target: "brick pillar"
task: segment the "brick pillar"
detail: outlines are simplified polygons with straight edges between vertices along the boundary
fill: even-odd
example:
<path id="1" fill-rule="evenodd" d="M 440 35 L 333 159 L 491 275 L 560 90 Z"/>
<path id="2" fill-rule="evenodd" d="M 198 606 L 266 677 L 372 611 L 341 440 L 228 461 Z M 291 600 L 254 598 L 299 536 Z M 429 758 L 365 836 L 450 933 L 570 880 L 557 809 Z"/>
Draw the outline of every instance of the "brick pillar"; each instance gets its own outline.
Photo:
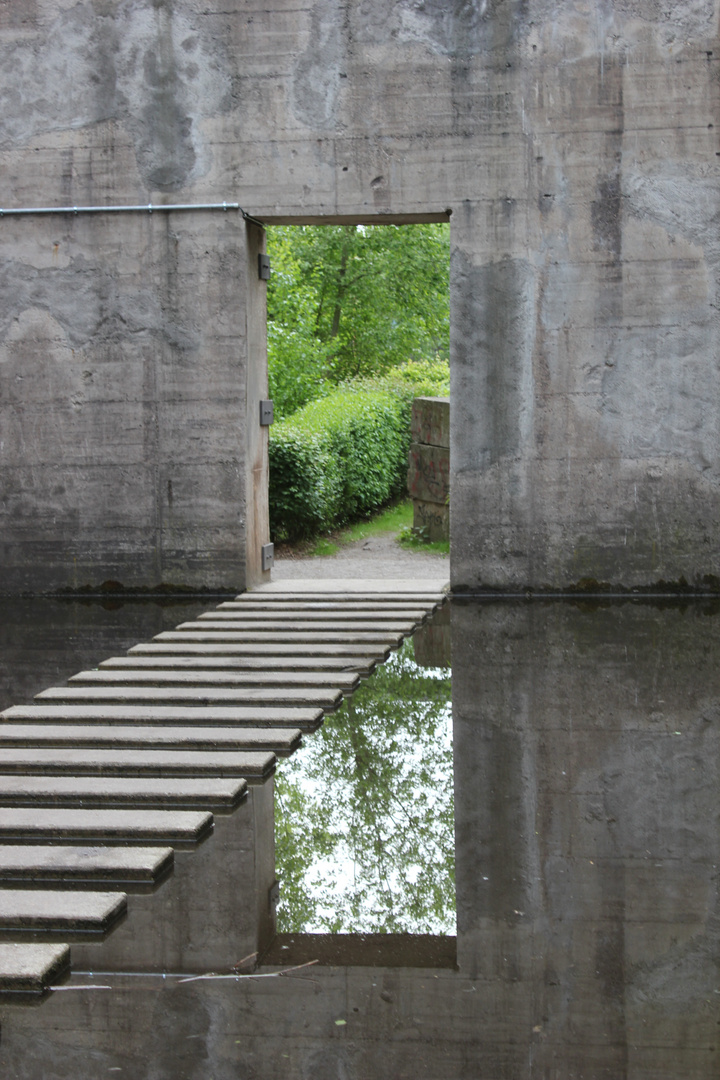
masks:
<path id="1" fill-rule="evenodd" d="M 449 408 L 449 397 L 419 397 L 414 400 L 412 410 L 411 433 L 412 440 L 409 453 L 408 490 L 413 500 L 414 514 L 413 527 L 417 530 L 423 530 L 427 539 L 434 541 L 449 539 L 449 437 L 450 431 Z"/>

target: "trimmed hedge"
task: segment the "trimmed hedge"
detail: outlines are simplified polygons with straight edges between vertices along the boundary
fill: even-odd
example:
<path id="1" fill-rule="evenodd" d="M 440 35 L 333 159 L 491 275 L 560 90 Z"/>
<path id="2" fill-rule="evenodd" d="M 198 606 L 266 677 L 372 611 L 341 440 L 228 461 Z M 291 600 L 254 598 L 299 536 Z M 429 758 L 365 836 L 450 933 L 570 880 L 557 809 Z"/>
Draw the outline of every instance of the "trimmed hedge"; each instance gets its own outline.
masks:
<path id="1" fill-rule="evenodd" d="M 405 489 L 412 399 L 420 394 L 446 394 L 447 362 L 405 364 L 381 379 L 356 381 L 309 405 L 271 427 L 269 449 L 270 474 L 269 487 L 271 537 L 276 540 L 299 540 L 367 514 Z"/>

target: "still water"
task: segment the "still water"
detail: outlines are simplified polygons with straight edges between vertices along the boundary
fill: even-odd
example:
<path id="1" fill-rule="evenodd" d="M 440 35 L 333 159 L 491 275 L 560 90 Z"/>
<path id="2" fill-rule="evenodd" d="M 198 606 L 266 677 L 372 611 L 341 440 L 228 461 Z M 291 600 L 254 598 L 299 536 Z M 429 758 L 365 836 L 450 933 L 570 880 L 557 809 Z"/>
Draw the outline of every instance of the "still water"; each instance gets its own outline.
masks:
<path id="1" fill-rule="evenodd" d="M 720 617 L 715 602 L 488 601 L 452 604 L 445 634 L 452 642 L 452 742 L 449 735 L 447 658 L 410 644 L 280 768 L 275 784 L 253 789 L 248 803 L 231 816 L 218 816 L 215 835 L 195 852 L 178 853 L 174 877 L 152 896 L 130 896 L 130 918 L 103 944 L 74 946 L 75 985 L 103 984 L 113 989 L 60 992 L 35 1009 L 1 1006 L 0 1075 L 14 1078 L 119 1076 L 224 1080 L 274 1077 L 355 1080 L 408 1077 L 456 1080 L 714 1078 L 720 1075 L 720 912 L 718 904 L 719 825 Z M 210 605 L 175 608 L 127 604 L 112 611 L 29 600 L 3 608 L 3 695 L 15 702 Z M 182 982 L 162 972 L 220 972 L 254 951 L 266 954 L 257 979 Z M 278 964 L 314 959 L 329 961 L 278 978 Z M 327 940 L 353 943 L 344 954 L 326 950 Z M 272 892 L 276 875 L 281 885 L 276 914 Z"/>

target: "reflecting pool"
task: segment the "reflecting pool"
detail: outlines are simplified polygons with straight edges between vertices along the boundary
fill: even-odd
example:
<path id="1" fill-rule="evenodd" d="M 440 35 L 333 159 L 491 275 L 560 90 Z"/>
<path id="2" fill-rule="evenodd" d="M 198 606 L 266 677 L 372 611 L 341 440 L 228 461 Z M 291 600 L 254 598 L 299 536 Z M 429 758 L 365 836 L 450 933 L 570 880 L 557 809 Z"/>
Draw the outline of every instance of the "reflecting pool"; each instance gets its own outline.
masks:
<path id="1" fill-rule="evenodd" d="M 215 835 L 196 852 L 179 853 L 175 876 L 152 896 L 131 896 L 128 922 L 103 944 L 77 946 L 71 992 L 57 993 L 35 1010 L 1 1005 L 0 1073 L 11 1078 L 126 1076 L 173 1080 L 260 1078 L 463 1080 L 659 1080 L 709 1080 L 720 1075 L 720 906 L 717 894 L 720 853 L 720 606 L 714 600 L 594 602 L 578 599 L 452 601 L 447 632 L 436 631 L 440 660 L 411 642 L 279 770 L 277 799 L 267 784 L 232 815 L 218 815 Z M 251 977 L 183 983 L 172 972 L 222 972 L 256 949 L 267 958 Z M 303 958 L 321 963 L 279 976 L 292 963 L 267 948 L 292 935 L 303 938 Z M 427 944 L 454 936 L 452 961 L 435 959 Z M 57 649 L 46 678 L 37 652 L 33 667 L 42 686 L 59 679 Z M 452 745 L 448 727 L 447 636 L 452 642 Z M 275 876 L 281 881 L 276 927 L 270 905 Z M 353 949 L 327 950 L 328 939 L 353 942 Z M 153 617 L 180 622 L 183 611 Z M 106 633 L 105 654 L 119 650 Z M 12 641 L 12 614 L 3 632 Z M 23 669 L 17 651 L 10 667 Z"/>

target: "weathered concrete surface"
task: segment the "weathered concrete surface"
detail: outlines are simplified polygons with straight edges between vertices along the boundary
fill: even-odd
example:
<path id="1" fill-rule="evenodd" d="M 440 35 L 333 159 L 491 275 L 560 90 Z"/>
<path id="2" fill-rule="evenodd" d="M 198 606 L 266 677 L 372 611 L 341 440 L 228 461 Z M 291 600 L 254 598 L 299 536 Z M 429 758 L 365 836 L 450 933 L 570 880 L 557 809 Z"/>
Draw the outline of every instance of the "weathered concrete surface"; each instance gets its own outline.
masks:
<path id="1" fill-rule="evenodd" d="M 111 776 L 97 777 L 10 775 L 0 775 L 0 800 L 4 806 L 23 805 L 37 806 L 167 808 L 183 809 L 201 807 L 217 813 L 233 811 L 247 795 L 247 782 L 243 780 L 179 778 L 115 777 Z"/>
<path id="2" fill-rule="evenodd" d="M 0 746 L 31 747 L 67 746 L 124 749 L 131 748 L 201 750 L 221 749 L 266 750 L 279 754 L 288 754 L 299 746 L 302 732 L 297 728 L 206 727 L 175 727 L 167 725 L 144 726 L 136 725 L 126 727 L 121 725 L 96 723 L 88 725 L 74 723 L 71 716 L 69 722 L 53 723 L 0 724 Z"/>
<path id="3" fill-rule="evenodd" d="M 262 672 L 272 679 L 279 672 L 308 672 L 317 671 L 327 673 L 355 672 L 367 675 L 376 665 L 377 659 L 359 656 L 355 659 L 335 657 L 288 657 L 274 656 L 265 658 L 253 657 L 181 656 L 165 655 L 161 653 L 154 655 L 136 655 L 110 658 L 99 665 L 101 671 L 130 670 L 134 671 L 159 669 L 186 670 L 209 670 L 231 672 L 235 671 Z"/>
<path id="4" fill-rule="evenodd" d="M 95 846 L 40 845 L 11 844 L 0 846 L 0 881 L 5 882 L 31 879 L 33 883 L 53 881 L 60 887 L 72 888 L 74 884 L 85 882 L 117 882 L 126 887 L 131 883 L 142 885 L 153 884 L 170 872 L 173 862 L 173 849 L 169 847 Z"/>
<path id="5" fill-rule="evenodd" d="M 100 892 L 65 892 L 58 890 L 40 890 L 0 889 L 0 928 L 4 931 L 61 931 L 65 933 L 106 933 L 126 911 L 128 898 L 122 893 Z"/>
<path id="6" fill-rule="evenodd" d="M 301 687 L 317 688 L 334 687 L 348 694 L 358 686 L 360 676 L 356 673 L 307 671 L 303 672 L 232 672 L 212 670 L 183 671 L 163 670 L 145 671 L 136 669 L 119 671 L 112 669 L 82 672 L 71 678 L 68 684 L 89 686 L 110 685 L 198 686 Z"/>
<path id="7" fill-rule="evenodd" d="M 0 769 L 8 773 L 26 773 L 79 776 L 92 775 L 165 776 L 204 776 L 217 777 L 232 776 L 261 781 L 272 774 L 277 761 L 273 753 L 227 751 L 149 750 L 131 749 L 123 750 L 33 747 L 29 749 L 0 747 Z"/>
<path id="8" fill-rule="evenodd" d="M 342 691 L 336 690 L 267 688 L 228 688 L 209 685 L 202 687 L 138 687 L 117 685 L 112 687 L 76 686 L 50 688 L 35 696 L 37 701 L 73 704 L 113 702 L 120 703 L 149 703 L 167 707 L 172 702 L 187 706 L 243 704 L 248 705 L 255 703 L 259 706 L 313 706 L 317 708 L 330 708 L 338 706 L 342 699 Z"/>
<path id="9" fill-rule="evenodd" d="M 16 993 L 40 993 L 51 983 L 60 978 L 70 965 L 70 947 L 64 944 L 23 943 L 0 943 L 0 991 Z"/>
<path id="10" fill-rule="evenodd" d="M 269 582 L 252 590 L 248 599 L 266 601 L 315 598 L 332 601 L 400 601 L 404 603 L 420 603 L 424 605 L 443 601 L 446 597 L 448 586 L 447 578 L 424 574 L 411 578 L 374 578 L 367 576 L 356 578 L 325 577 L 306 579 L 300 577 Z M 242 594 L 234 599 L 239 602 L 243 602 Z"/>
<path id="11" fill-rule="evenodd" d="M 177 843 L 197 843 L 211 831 L 213 824 L 212 814 L 202 811 L 43 808 L 39 807 L 3 808 L 0 820 L 0 839 L 40 840 L 61 839 L 92 839 L 96 841 L 157 841 Z"/>
<path id="12" fill-rule="evenodd" d="M 65 705 L 49 703 L 23 706 L 14 706 L 4 711 L 0 716 L 3 721 L 30 721 L 48 723 L 70 722 L 135 723 L 154 725 L 182 723 L 199 727 L 212 725 L 225 726 L 292 726 L 304 729 L 313 729 L 321 723 L 323 712 L 318 708 L 280 708 L 228 706 L 192 706 L 96 704 L 83 704 Z"/>
<path id="13" fill-rule="evenodd" d="M 717 252 L 715 241 L 718 89 L 717 3 L 679 0 L 666 12 L 649 0 L 580 7 L 555 0 L 495 0 L 487 4 L 371 0 L 361 5 L 249 0 L 80 2 L 17 0 L 0 26 L 0 86 L 3 92 L 2 158 L 5 206 L 219 200 L 235 197 L 264 221 L 405 221 L 451 217 L 453 583 L 459 587 L 561 586 L 587 577 L 634 586 L 664 580 L 711 584 L 719 576 Z M 250 476 L 262 485 L 262 435 L 248 435 L 263 382 L 261 294 L 252 259 L 261 240 L 233 213 L 2 220 L 0 260 L 3 285 L 2 360 L 8 407 L 3 423 L 3 582 L 7 589 L 119 578 L 128 583 L 242 584 L 245 534 L 256 554 L 263 494 L 249 507 Z"/>
<path id="14" fill-rule="evenodd" d="M 386 631 L 334 630 L 322 631 L 318 629 L 294 632 L 290 631 L 240 631 L 228 627 L 225 631 L 208 629 L 196 630 L 168 631 L 156 636 L 153 640 L 158 642 L 233 643 L 264 646 L 267 652 L 282 644 L 297 646 L 329 644 L 381 645 L 386 644 L 394 648 L 401 643 L 403 634 L 390 633 Z"/>
<path id="15" fill-rule="evenodd" d="M 250 642 L 225 643 L 167 642 L 153 640 L 153 642 L 140 644 L 127 651 L 131 659 L 140 656 L 171 656 L 263 658 L 268 654 L 268 646 Z M 304 641 L 295 643 L 273 643 L 271 650 L 274 656 L 283 661 L 299 659 L 345 659 L 350 663 L 355 659 L 363 661 L 383 661 L 390 655 L 390 647 L 377 644 L 345 644 L 309 643 Z"/>
<path id="16" fill-rule="evenodd" d="M 269 604 L 261 610 L 250 609 L 245 605 L 237 605 L 228 611 L 229 602 L 216 611 L 203 613 L 197 617 L 197 621 L 223 621 L 245 623 L 251 626 L 264 622 L 282 619 L 291 622 L 302 621 L 303 625 L 316 622 L 353 623 L 364 620 L 382 624 L 398 622 L 402 625 L 423 621 L 426 617 L 426 611 L 419 608 L 414 609 L 399 607 L 394 610 L 377 610 L 369 606 L 359 610 L 341 610 L 338 604 L 336 609 L 309 610 L 284 604 Z"/>

